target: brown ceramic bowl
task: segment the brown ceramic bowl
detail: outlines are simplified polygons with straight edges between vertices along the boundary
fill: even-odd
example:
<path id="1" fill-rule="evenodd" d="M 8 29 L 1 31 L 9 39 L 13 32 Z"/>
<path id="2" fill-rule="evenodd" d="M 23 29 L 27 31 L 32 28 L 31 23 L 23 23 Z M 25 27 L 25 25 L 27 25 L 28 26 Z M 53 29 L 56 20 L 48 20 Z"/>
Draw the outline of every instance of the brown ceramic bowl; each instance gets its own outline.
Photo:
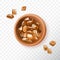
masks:
<path id="1" fill-rule="evenodd" d="M 16 39 L 20 42 L 18 43 L 20 43 L 26 46 L 34 46 L 40 43 L 44 38 L 46 34 L 46 25 L 42 18 L 34 14 L 26 14 L 24 15 L 18 19 L 18 20 L 15 25 L 14 31 Z M 42 34 L 37 42 L 29 44 L 22 41 L 20 37 L 18 35 L 17 29 L 19 26 L 19 22 L 20 24 L 23 19 L 23 18 L 27 17 L 31 17 L 35 19 L 37 20 L 35 21 L 37 21 L 41 24 L 42 30 Z"/>

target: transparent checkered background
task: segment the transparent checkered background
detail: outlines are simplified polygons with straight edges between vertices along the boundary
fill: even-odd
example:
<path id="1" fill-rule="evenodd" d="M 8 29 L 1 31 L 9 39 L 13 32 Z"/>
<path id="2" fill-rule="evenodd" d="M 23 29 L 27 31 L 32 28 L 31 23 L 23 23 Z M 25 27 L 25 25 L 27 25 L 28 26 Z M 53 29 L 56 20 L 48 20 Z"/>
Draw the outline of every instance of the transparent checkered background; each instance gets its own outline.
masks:
<path id="1" fill-rule="evenodd" d="M 0 60 L 60 60 L 60 0 L 0 0 Z M 43 18 L 46 24 L 47 29 L 47 33 L 45 37 L 42 42 L 38 45 L 33 47 L 27 47 L 20 44 L 16 39 L 14 35 L 14 26 L 18 18 L 25 14 L 29 14 L 27 13 L 33 13 L 38 15 Z M 6 15 L 10 13 L 11 13 L 12 8 L 13 9 L 16 9 L 17 11 L 17 16 L 16 14 L 14 19 L 10 19 L 6 18 Z M 43 45 L 45 44 L 50 48 L 52 49 L 52 54 L 46 54 L 48 53 L 43 50 Z M 50 46 L 49 43 L 51 40 L 55 40 L 56 41 L 56 45 L 53 47 Z M 25 11 L 21 11 L 21 7 L 24 5 L 27 6 L 27 10 Z"/>

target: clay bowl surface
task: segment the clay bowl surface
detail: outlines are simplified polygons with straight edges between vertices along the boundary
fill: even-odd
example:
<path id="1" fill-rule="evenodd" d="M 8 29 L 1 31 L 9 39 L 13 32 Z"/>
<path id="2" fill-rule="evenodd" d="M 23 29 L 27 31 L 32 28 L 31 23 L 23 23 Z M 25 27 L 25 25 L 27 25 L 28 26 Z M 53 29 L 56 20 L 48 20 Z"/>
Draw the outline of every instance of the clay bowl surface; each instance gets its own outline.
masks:
<path id="1" fill-rule="evenodd" d="M 40 43 L 44 38 L 46 34 L 46 25 L 42 18 L 37 15 L 33 14 L 26 14 L 24 15 L 18 19 L 15 25 L 14 30 L 15 36 L 16 38 L 19 42 L 20 43 L 26 46 L 34 46 Z M 30 43 L 27 43 L 23 42 L 19 36 L 18 35 L 17 28 L 18 28 L 20 23 L 22 22 L 25 17 L 32 17 L 33 18 L 41 24 L 42 30 L 42 34 L 37 42 L 29 44 Z M 40 27 L 39 26 L 39 28 L 40 28 Z"/>

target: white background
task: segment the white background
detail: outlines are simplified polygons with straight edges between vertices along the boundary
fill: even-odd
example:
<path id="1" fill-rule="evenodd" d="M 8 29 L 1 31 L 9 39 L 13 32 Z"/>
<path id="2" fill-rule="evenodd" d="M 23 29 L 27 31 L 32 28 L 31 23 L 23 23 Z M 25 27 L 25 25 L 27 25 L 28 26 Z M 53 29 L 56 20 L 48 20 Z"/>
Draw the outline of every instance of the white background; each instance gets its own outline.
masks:
<path id="1" fill-rule="evenodd" d="M 0 60 L 60 60 L 60 0 L 0 0 Z M 27 47 L 20 44 L 16 39 L 14 35 L 14 27 L 16 22 L 18 18 L 25 14 L 29 14 L 27 13 L 33 13 L 39 15 L 41 17 L 42 17 L 46 24 L 47 30 L 46 36 L 45 37 L 41 43 L 39 45 L 31 47 Z M 15 18 L 11 19 L 6 18 L 6 15 L 10 13 L 11 13 L 12 8 L 13 9 L 16 9 L 17 11 L 17 15 L 15 15 Z M 52 54 L 49 54 L 43 50 L 43 45 L 45 44 L 50 48 L 52 49 Z M 56 41 L 56 45 L 53 47 L 50 46 L 49 43 L 51 40 L 55 40 Z M 24 5 L 27 6 L 27 10 L 25 11 L 21 11 L 21 7 Z"/>

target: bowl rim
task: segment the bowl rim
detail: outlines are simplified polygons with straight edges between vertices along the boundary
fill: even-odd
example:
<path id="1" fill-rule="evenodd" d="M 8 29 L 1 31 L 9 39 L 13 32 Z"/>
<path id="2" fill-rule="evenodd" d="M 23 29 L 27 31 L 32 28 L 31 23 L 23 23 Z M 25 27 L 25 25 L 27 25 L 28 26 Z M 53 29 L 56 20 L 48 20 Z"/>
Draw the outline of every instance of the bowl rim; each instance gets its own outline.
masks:
<path id="1" fill-rule="evenodd" d="M 14 33 L 17 41 L 23 45 L 28 46 L 34 46 L 38 44 L 42 41 L 43 41 L 43 40 L 46 35 L 47 30 L 46 27 L 45 21 L 39 16 L 35 14 L 30 14 L 32 13 L 28 14 L 25 14 L 19 18 L 17 20 L 14 26 Z M 20 20 L 24 17 L 26 16 L 32 16 L 38 18 L 40 22 L 41 20 L 42 23 L 44 28 L 44 32 L 42 38 L 41 36 L 41 40 L 40 38 L 36 43 L 30 44 L 25 43 L 20 40 L 17 36 L 16 31 L 16 26 Z"/>

